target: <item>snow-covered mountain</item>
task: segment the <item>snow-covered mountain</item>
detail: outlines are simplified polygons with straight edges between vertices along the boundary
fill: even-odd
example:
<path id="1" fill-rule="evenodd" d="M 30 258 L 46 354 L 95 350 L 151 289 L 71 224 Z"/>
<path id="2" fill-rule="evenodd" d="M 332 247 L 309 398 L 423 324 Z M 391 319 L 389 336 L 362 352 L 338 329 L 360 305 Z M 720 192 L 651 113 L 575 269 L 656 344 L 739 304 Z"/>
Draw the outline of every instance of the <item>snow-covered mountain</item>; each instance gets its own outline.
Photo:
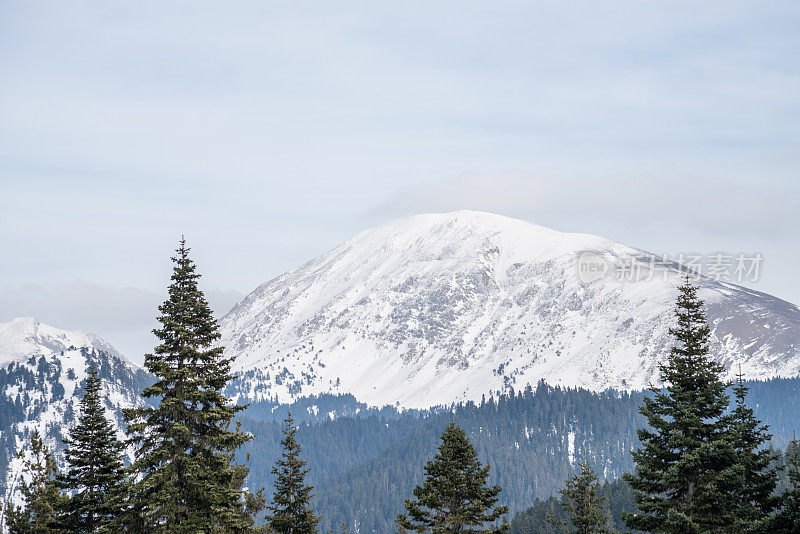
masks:
<path id="1" fill-rule="evenodd" d="M 76 422 L 87 367 L 90 360 L 95 362 L 102 380 L 107 416 L 119 426 L 122 422 L 122 409 L 132 407 L 140 403 L 139 393 L 144 386 L 152 382 L 146 372 L 126 359 L 108 343 L 91 333 L 61 330 L 41 323 L 33 318 L 20 318 L 7 323 L 0 323 L 0 475 L 5 481 L 3 493 L 13 492 L 18 484 L 22 460 L 16 457 L 17 451 L 24 449 L 33 430 L 37 429 L 60 460 L 62 448 L 61 440 Z"/>
<path id="2" fill-rule="evenodd" d="M 359 400 L 375 406 L 387 404 L 417 408 L 473 398 L 511 386 L 519 388 L 544 378 L 548 383 L 601 390 L 609 387 L 639 389 L 657 381 L 657 365 L 669 351 L 676 287 L 682 279 L 675 263 L 636 282 L 617 280 L 608 266 L 632 264 L 646 271 L 652 254 L 592 235 L 563 233 L 518 220 L 486 213 L 464 212 L 421 215 L 395 221 L 360 234 L 331 251 L 258 287 L 221 320 L 222 342 L 239 378 L 231 392 L 246 401 L 278 397 L 282 402 L 316 393 L 352 393 Z M 747 378 L 800 375 L 800 309 L 786 301 L 732 284 L 701 278 L 698 282 L 713 330 L 713 355 L 733 373 L 739 363 Z M 607 271 L 597 280 L 577 276 L 579 262 L 601 263 Z"/>
<path id="3" fill-rule="evenodd" d="M 94 334 L 83 331 L 67 331 L 52 327 L 41 323 L 33 317 L 21 317 L 6 323 L 0 323 L 0 367 L 4 367 L 10 363 L 24 361 L 34 354 L 45 355 L 51 355 L 77 347 L 89 348 L 107 353 L 119 359 L 125 358 L 109 344 Z"/>

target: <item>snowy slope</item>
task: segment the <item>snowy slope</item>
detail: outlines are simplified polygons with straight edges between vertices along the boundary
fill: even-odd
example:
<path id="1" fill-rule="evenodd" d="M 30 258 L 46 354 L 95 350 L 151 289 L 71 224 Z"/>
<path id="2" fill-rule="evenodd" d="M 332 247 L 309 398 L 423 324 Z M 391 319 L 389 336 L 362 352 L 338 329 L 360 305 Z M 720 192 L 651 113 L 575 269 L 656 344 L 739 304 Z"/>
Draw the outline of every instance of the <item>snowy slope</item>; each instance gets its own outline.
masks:
<path id="1" fill-rule="evenodd" d="M 476 211 L 413 216 L 364 232 L 330 252 L 258 287 L 222 320 L 222 343 L 240 378 L 232 392 L 242 401 L 277 397 L 282 401 L 321 392 L 351 393 L 366 404 L 423 407 L 466 399 L 480 400 L 480 395 L 545 379 L 549 383 L 601 390 L 610 387 L 640 389 L 657 380 L 657 366 L 669 349 L 674 298 L 681 278 L 676 269 L 636 283 L 617 281 L 613 276 L 588 284 L 577 277 L 576 260 L 580 252 L 591 251 L 609 263 L 645 257 L 646 252 L 590 235 L 562 233 L 515 219 Z M 800 309 L 785 301 L 737 286 L 703 279 L 699 282 L 713 328 L 715 356 L 730 369 L 740 362 L 746 377 L 796 376 L 800 370 Z"/>
<path id="2" fill-rule="evenodd" d="M 75 347 L 84 347 L 99 350 L 124 360 L 124 357 L 109 344 L 95 335 L 84 331 L 73 332 L 59 329 L 43 324 L 31 317 L 21 317 L 6 323 L 0 323 L 0 367 L 13 362 L 23 361 L 34 354 L 51 355 Z"/>
<path id="3" fill-rule="evenodd" d="M 16 453 L 27 446 L 27 439 L 33 430 L 37 428 L 60 461 L 63 446 L 61 440 L 75 423 L 80 411 L 81 385 L 86 376 L 88 361 L 95 361 L 103 386 L 103 393 L 107 416 L 119 426 L 122 422 L 121 410 L 140 404 L 139 392 L 144 385 L 150 383 L 149 375 L 143 370 L 127 360 L 112 346 L 93 334 L 61 330 L 41 323 L 32 318 L 20 318 L 0 325 L 0 474 L 5 482 L 4 493 L 13 492 L 19 482 L 22 460 L 15 457 Z"/>

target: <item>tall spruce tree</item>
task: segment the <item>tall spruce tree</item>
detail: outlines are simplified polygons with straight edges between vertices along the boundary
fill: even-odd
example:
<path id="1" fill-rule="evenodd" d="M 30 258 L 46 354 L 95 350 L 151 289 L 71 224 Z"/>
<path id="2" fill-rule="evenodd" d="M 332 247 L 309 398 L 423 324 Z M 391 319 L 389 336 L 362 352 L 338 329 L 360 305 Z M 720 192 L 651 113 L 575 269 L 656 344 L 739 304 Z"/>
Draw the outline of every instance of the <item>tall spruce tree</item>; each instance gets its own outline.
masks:
<path id="1" fill-rule="evenodd" d="M 477 457 L 477 453 L 463 429 L 451 422 L 443 432 L 437 454 L 424 468 L 425 477 L 422 486 L 416 486 L 412 493 L 416 499 L 407 499 L 404 504 L 408 514 L 398 514 L 396 522 L 400 529 L 456 534 L 465 533 L 498 533 L 509 529 L 509 524 L 504 522 L 500 525 L 483 528 L 486 523 L 494 523 L 509 511 L 507 505 L 495 506 L 503 489 L 499 486 L 486 487 L 490 466 L 483 466 Z"/>
<path id="2" fill-rule="evenodd" d="M 9 534 L 64 534 L 68 531 L 58 528 L 54 523 L 55 511 L 62 506 L 67 497 L 59 491 L 56 481 L 57 467 L 54 457 L 36 429 L 31 436 L 29 450 L 19 450 L 18 457 L 23 459 L 23 468 L 19 490 L 23 501 L 23 506 L 14 506 L 9 499 L 5 506 L 5 526 Z"/>
<path id="3" fill-rule="evenodd" d="M 637 506 L 641 513 L 626 515 L 624 519 L 629 527 L 644 531 L 683 534 L 713 530 L 731 524 L 730 496 L 726 496 L 721 483 L 722 474 L 731 461 L 726 449 L 726 425 L 723 415 L 728 404 L 726 385 L 721 378 L 723 367 L 708 356 L 710 332 L 701 301 L 697 295 L 697 288 L 687 281 L 680 286 L 676 308 L 677 326 L 669 330 L 676 342 L 666 362 L 660 366 L 660 379 L 665 389 L 651 388 L 653 396 L 645 398 L 640 412 L 648 419 L 649 427 L 637 431 L 642 447 L 632 453 L 636 465 L 635 474 L 625 476 L 634 491 Z"/>
<path id="4" fill-rule="evenodd" d="M 560 491 L 562 497 L 561 504 L 562 508 L 569 518 L 568 522 L 555 519 L 552 515 L 547 517 L 548 522 L 557 526 L 562 532 L 578 534 L 610 534 L 615 531 L 610 527 L 610 519 L 605 506 L 606 496 L 601 494 L 601 488 L 597 477 L 585 456 L 578 463 L 579 471 L 566 481 L 566 487 Z"/>
<path id="5" fill-rule="evenodd" d="M 772 495 L 778 482 L 777 470 L 774 466 L 778 455 L 770 449 L 765 447 L 772 437 L 768 431 L 768 427 L 755 417 L 754 412 L 746 403 L 748 388 L 744 385 L 743 376 L 740 372 L 734 385 L 734 408 L 728 419 L 729 442 L 731 465 L 723 474 L 721 482 L 725 492 L 730 498 L 730 511 L 733 517 L 733 523 L 729 529 L 733 532 L 769 532 L 770 513 L 777 507 L 777 499 Z"/>
<path id="6" fill-rule="evenodd" d="M 800 441 L 794 435 L 792 440 L 787 448 L 784 469 L 787 480 L 787 486 L 781 495 L 779 501 L 780 509 L 771 520 L 771 528 L 769 532 L 776 534 L 797 534 L 800 530 Z"/>
<path id="7" fill-rule="evenodd" d="M 276 477 L 275 488 L 271 504 L 267 506 L 268 514 L 268 523 L 271 530 L 279 534 L 315 534 L 320 518 L 316 516 L 311 506 L 311 500 L 313 496 L 313 486 L 306 484 L 305 478 L 309 471 L 304 460 L 300 459 L 301 447 L 296 437 L 296 429 L 290 412 L 284 422 L 283 437 L 281 441 L 283 448 L 282 456 L 271 471 Z"/>
<path id="8" fill-rule="evenodd" d="M 56 477 L 60 489 L 71 491 L 71 496 L 57 511 L 57 524 L 69 532 L 84 533 L 109 532 L 112 524 L 122 511 L 123 490 L 125 482 L 123 456 L 124 445 L 118 441 L 112 423 L 106 419 L 101 398 L 101 383 L 94 362 L 90 362 L 78 424 L 72 429 L 64 442 L 66 446 L 64 454 L 68 465 L 66 472 Z"/>
<path id="9" fill-rule="evenodd" d="M 230 378 L 230 360 L 222 356 L 222 347 L 214 345 L 220 336 L 217 323 L 198 284 L 198 275 L 183 237 L 175 257 L 168 298 L 159 308 L 161 326 L 153 331 L 161 342 L 152 354 L 145 355 L 145 367 L 158 378 L 155 384 L 143 390 L 142 396 L 156 405 L 126 411 L 131 441 L 137 448 L 133 467 L 139 479 L 130 492 L 133 504 L 128 510 L 137 516 L 129 522 L 144 524 L 149 532 L 190 533 L 247 532 L 252 529 L 253 519 L 247 512 L 242 487 L 242 468 L 231 463 L 231 455 L 252 437 L 237 428 L 230 430 L 234 415 L 246 407 L 235 405 L 221 392 Z"/>

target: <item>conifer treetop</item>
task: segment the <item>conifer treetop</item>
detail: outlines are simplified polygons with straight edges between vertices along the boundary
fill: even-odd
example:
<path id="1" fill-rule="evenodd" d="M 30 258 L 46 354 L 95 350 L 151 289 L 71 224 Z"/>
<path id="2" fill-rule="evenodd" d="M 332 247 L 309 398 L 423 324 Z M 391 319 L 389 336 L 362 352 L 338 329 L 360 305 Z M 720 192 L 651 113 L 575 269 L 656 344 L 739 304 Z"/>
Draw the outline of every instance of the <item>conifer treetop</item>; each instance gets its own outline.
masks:
<path id="1" fill-rule="evenodd" d="M 562 498 L 561 507 L 568 514 L 569 522 L 557 521 L 551 516 L 546 519 L 557 527 L 563 532 L 579 534 L 610 534 L 615 531 L 609 527 L 610 519 L 605 507 L 606 495 L 601 495 L 599 481 L 587 458 L 584 449 L 581 461 L 577 462 L 578 471 L 566 481 L 566 487 L 560 491 Z"/>
<path id="2" fill-rule="evenodd" d="M 733 410 L 727 417 L 728 433 L 725 443 L 731 452 L 732 461 L 730 466 L 722 477 L 726 494 L 732 496 L 728 512 L 732 518 L 731 522 L 737 530 L 748 532 L 753 531 L 763 531 L 769 516 L 779 503 L 773 493 L 778 482 L 777 471 L 773 464 L 777 459 L 777 454 L 766 446 L 772 438 L 768 425 L 762 424 L 746 401 L 749 389 L 744 383 L 744 379 L 740 368 L 733 386 L 734 397 Z"/>
<path id="3" fill-rule="evenodd" d="M 77 425 L 70 430 L 68 437 L 64 439 L 67 472 L 57 477 L 59 489 L 72 491 L 73 495 L 57 511 L 57 524 L 71 532 L 96 532 L 102 528 L 108 528 L 122 508 L 121 497 L 124 482 L 123 467 L 123 444 L 117 439 L 114 427 L 106 417 L 102 401 L 102 385 L 93 359 L 88 367 L 83 396 L 80 403 L 81 411 Z"/>
<path id="4" fill-rule="evenodd" d="M 431 531 L 457 534 L 464 533 L 498 533 L 508 529 L 510 524 L 503 522 L 498 526 L 483 527 L 487 523 L 494 523 L 509 511 L 506 505 L 496 506 L 502 488 L 498 486 L 486 486 L 490 466 L 483 466 L 477 457 L 477 453 L 463 429 L 451 422 L 442 434 L 438 452 L 424 467 L 425 477 L 422 484 L 413 490 L 414 499 L 404 501 L 407 514 L 399 514 L 396 521 L 398 528 L 420 532 Z"/>
<path id="5" fill-rule="evenodd" d="M 29 449 L 18 450 L 18 457 L 23 459 L 23 471 L 22 482 L 19 488 L 23 503 L 23 507 L 15 506 L 9 497 L 4 508 L 4 526 L 10 534 L 62 534 L 66 532 L 52 526 L 56 511 L 63 504 L 66 497 L 57 487 L 56 478 L 58 474 L 56 461 L 37 429 L 31 435 Z"/>
<path id="6" fill-rule="evenodd" d="M 281 443 L 283 450 L 282 455 L 273 468 L 272 473 L 276 478 L 274 494 L 271 503 L 267 506 L 269 526 L 275 532 L 281 534 L 312 534 L 316 532 L 317 525 L 322 519 L 316 516 L 311 506 L 311 500 L 313 496 L 313 486 L 306 483 L 306 477 L 310 471 L 306 466 L 306 462 L 300 458 L 301 446 L 296 437 L 296 428 L 290 412 L 284 421 L 283 436 Z"/>
<path id="7" fill-rule="evenodd" d="M 222 347 L 213 347 L 213 343 L 220 338 L 217 323 L 203 293 L 197 285 L 201 275 L 196 272 L 196 266 L 189 256 L 190 249 L 182 235 L 176 254 L 172 259 L 174 265 L 168 292 L 168 299 L 157 308 L 161 313 L 158 319 L 162 326 L 152 331 L 162 343 L 155 348 L 155 353 L 176 360 L 176 364 L 183 360 L 189 361 L 195 358 L 208 359 L 215 358 L 222 354 Z"/>
<path id="8" fill-rule="evenodd" d="M 222 348 L 215 343 L 220 337 L 216 320 L 198 284 L 199 275 L 189 253 L 183 237 L 174 257 L 167 301 L 159 306 L 159 327 L 153 331 L 160 342 L 152 354 L 145 355 L 145 365 L 157 378 L 156 383 L 142 391 L 142 397 L 157 400 L 157 405 L 127 410 L 128 432 L 137 449 L 133 468 L 139 478 L 133 490 L 135 505 L 131 511 L 156 531 L 175 532 L 249 532 L 254 521 L 247 508 L 260 498 L 248 494 L 241 488 L 248 471 L 246 467 L 235 463 L 235 452 L 253 436 L 241 431 L 240 425 L 230 428 L 236 414 L 247 407 L 235 405 L 222 391 L 230 379 L 230 360 L 223 357 Z"/>
<path id="9" fill-rule="evenodd" d="M 730 466 L 731 457 L 726 441 L 729 435 L 724 413 L 729 403 L 725 382 L 721 378 L 724 367 L 708 356 L 710 329 L 707 323 L 703 303 L 697 296 L 697 288 L 688 279 L 679 287 L 675 310 L 676 324 L 670 331 L 675 343 L 665 362 L 659 366 L 663 389 L 651 388 L 653 395 L 645 397 L 640 411 L 647 418 L 648 426 L 637 431 L 642 448 L 631 452 L 637 467 L 634 473 L 625 477 L 632 487 L 640 513 L 624 516 L 627 525 L 640 530 L 681 534 L 719 528 L 729 522 L 728 510 L 720 507 L 726 498 L 723 491 L 725 470 Z"/>
<path id="10" fill-rule="evenodd" d="M 785 534 L 796 533 L 797 525 L 800 525 L 800 441 L 793 432 L 793 438 L 786 450 L 784 469 L 788 480 L 787 486 L 780 498 L 781 508 L 772 520 L 772 531 L 776 534 Z"/>

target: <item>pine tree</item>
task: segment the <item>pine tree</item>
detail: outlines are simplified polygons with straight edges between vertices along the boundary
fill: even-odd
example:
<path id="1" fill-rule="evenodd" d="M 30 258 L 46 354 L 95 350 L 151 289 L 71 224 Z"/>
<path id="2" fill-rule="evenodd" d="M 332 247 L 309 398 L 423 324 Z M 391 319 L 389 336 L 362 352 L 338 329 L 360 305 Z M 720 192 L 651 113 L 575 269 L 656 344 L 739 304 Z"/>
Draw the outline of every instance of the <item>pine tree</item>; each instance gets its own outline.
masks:
<path id="1" fill-rule="evenodd" d="M 425 478 L 421 487 L 417 485 L 413 491 L 415 500 L 407 499 L 405 505 L 408 515 L 398 514 L 396 522 L 399 528 L 421 532 L 430 531 L 453 533 L 492 533 L 503 532 L 509 528 L 509 524 L 504 522 L 498 527 L 491 527 L 481 530 L 485 523 L 494 523 L 504 514 L 508 512 L 508 506 L 496 506 L 502 488 L 498 486 L 486 487 L 490 466 L 482 466 L 477 457 L 477 453 L 463 429 L 451 422 L 443 432 L 437 454 L 424 467 Z"/>
<path id="2" fill-rule="evenodd" d="M 795 435 L 789 445 L 786 452 L 785 472 L 787 477 L 787 487 L 779 498 L 780 510 L 772 518 L 770 532 L 776 534 L 797 534 L 800 524 L 800 441 Z"/>
<path id="3" fill-rule="evenodd" d="M 766 532 L 770 514 L 778 504 L 772 494 L 778 482 L 777 471 L 773 466 L 778 456 L 771 450 L 763 446 L 772 439 L 767 427 L 756 418 L 752 409 L 745 404 L 748 389 L 744 384 L 741 371 L 733 388 L 735 407 L 728 418 L 730 457 L 733 463 L 722 476 L 724 490 L 731 500 L 730 507 L 734 520 L 730 530 L 734 532 Z"/>
<path id="4" fill-rule="evenodd" d="M 281 442 L 283 450 L 281 459 L 277 461 L 271 472 L 276 478 L 274 494 L 272 501 L 268 507 L 268 522 L 271 529 L 278 534 L 311 534 L 315 532 L 320 519 L 315 515 L 310 503 L 313 496 L 313 486 L 306 484 L 305 478 L 309 471 L 304 460 L 300 459 L 301 446 L 296 438 L 296 429 L 290 412 L 284 421 L 285 425 Z"/>
<path id="5" fill-rule="evenodd" d="M 644 531 L 686 534 L 716 529 L 731 522 L 729 500 L 720 485 L 721 474 L 731 462 L 725 446 L 726 429 L 723 415 L 728 403 L 725 384 L 721 378 L 723 367 L 709 358 L 708 349 L 710 332 L 697 290 L 687 278 L 686 283 L 680 286 L 676 307 L 677 327 L 669 330 L 677 343 L 672 349 L 667 361 L 660 366 L 660 377 L 665 389 L 652 388 L 653 396 L 645 398 L 640 411 L 647 418 L 649 427 L 637 431 L 642 447 L 632 453 L 636 465 L 635 474 L 625 476 L 633 490 L 640 513 L 625 515 L 625 522 L 630 527 Z"/>
<path id="6" fill-rule="evenodd" d="M 559 527 L 563 532 L 579 534 L 609 534 L 614 531 L 609 527 L 610 519 L 605 507 L 606 496 L 601 494 L 599 481 L 584 454 L 584 459 L 578 462 L 579 471 L 566 481 L 566 487 L 560 491 L 562 498 L 561 507 L 568 515 L 572 530 L 568 530 L 566 522 L 557 520 L 551 516 L 547 516 L 547 521 Z"/>
<path id="7" fill-rule="evenodd" d="M 67 532 L 54 525 L 55 510 L 62 506 L 67 497 L 59 491 L 56 483 L 57 469 L 55 459 L 45 444 L 38 431 L 34 430 L 30 440 L 30 448 L 27 455 L 25 450 L 19 450 L 18 458 L 24 458 L 23 465 L 22 482 L 19 489 L 24 505 L 21 507 L 12 505 L 10 500 L 5 504 L 5 525 L 9 534 L 59 534 Z"/>
<path id="8" fill-rule="evenodd" d="M 255 493 L 248 491 L 243 491 L 244 504 L 244 510 L 243 521 L 250 527 L 255 526 L 255 517 L 264 511 L 266 506 L 266 499 L 264 495 L 264 487 L 260 487 Z M 228 468 L 232 470 L 232 476 L 230 482 L 230 487 L 235 490 L 243 487 L 245 483 L 250 470 L 247 466 L 250 459 L 250 453 L 248 452 L 244 463 L 240 463 L 236 462 L 236 454 L 238 447 L 233 445 L 229 447 L 227 454 L 227 462 Z M 250 532 L 267 532 L 266 527 L 253 527 Z M 240 420 L 235 422 L 236 433 L 242 433 Z"/>
<path id="9" fill-rule="evenodd" d="M 113 520 L 122 513 L 122 491 L 125 483 L 123 456 L 124 445 L 117 440 L 113 425 L 106 419 L 101 399 L 101 384 L 94 362 L 89 365 L 84 394 L 81 401 L 81 413 L 78 423 L 69 433 L 69 437 L 65 439 L 65 456 L 68 466 L 67 472 L 56 478 L 60 489 L 72 491 L 72 495 L 57 511 L 57 524 L 72 533 L 92 533 L 110 531 Z"/>
<path id="10" fill-rule="evenodd" d="M 253 520 L 247 512 L 242 487 L 242 469 L 231 463 L 231 455 L 252 437 L 229 426 L 235 415 L 246 407 L 234 405 L 221 391 L 230 379 L 230 360 L 223 357 L 221 347 L 214 345 L 220 336 L 217 323 L 197 282 L 200 276 L 188 254 L 190 250 L 182 237 L 175 258 L 168 299 L 159 307 L 161 326 L 153 331 L 161 342 L 153 353 L 145 355 L 145 367 L 159 379 L 155 384 L 143 390 L 142 396 L 153 401 L 156 405 L 126 411 L 131 441 L 137 448 L 133 468 L 140 478 L 131 491 L 131 512 L 139 516 L 128 520 L 132 523 L 143 522 L 149 532 L 190 533 L 247 532 L 252 529 Z"/>

